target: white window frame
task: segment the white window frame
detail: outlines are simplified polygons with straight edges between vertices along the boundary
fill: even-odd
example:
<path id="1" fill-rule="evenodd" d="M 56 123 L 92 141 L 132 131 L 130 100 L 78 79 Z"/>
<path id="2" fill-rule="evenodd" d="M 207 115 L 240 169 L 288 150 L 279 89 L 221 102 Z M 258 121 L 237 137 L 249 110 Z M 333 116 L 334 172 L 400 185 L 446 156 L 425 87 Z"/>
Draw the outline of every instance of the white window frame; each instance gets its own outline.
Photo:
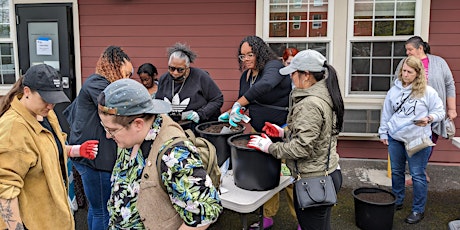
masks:
<path id="1" fill-rule="evenodd" d="M 351 52 L 352 48 L 351 44 L 354 42 L 384 42 L 405 41 L 413 35 L 386 36 L 353 36 L 354 24 L 354 8 L 355 0 L 350 0 L 348 3 L 348 16 L 347 20 L 348 24 L 347 31 L 347 35 L 346 66 L 346 75 L 344 92 L 346 97 L 353 98 L 364 98 L 362 99 L 370 98 L 381 99 L 385 98 L 385 94 L 374 94 L 370 91 L 369 94 L 354 94 L 350 92 L 351 82 L 351 75 L 352 65 Z M 416 0 L 414 28 L 414 35 L 421 35 L 422 19 L 422 0 Z M 369 0 L 369 2 L 374 2 L 373 0 Z M 390 1 L 393 2 L 393 0 Z"/>
<path id="2" fill-rule="evenodd" d="M 321 20 L 322 22 L 325 21 L 328 23 L 327 36 L 315 37 L 269 37 L 270 22 L 270 0 L 263 0 L 263 12 L 262 31 L 262 38 L 268 43 L 326 43 L 326 46 L 328 54 L 326 58 L 328 58 L 328 62 L 331 63 L 333 54 L 331 56 L 334 33 L 333 35 L 334 10 L 334 0 L 328 0 L 328 7 L 327 20 Z"/>
<path id="3" fill-rule="evenodd" d="M 349 15 L 351 10 L 352 14 L 354 1 L 350 0 L 345 1 L 341 0 L 329 0 L 328 17 L 327 37 L 297 38 L 269 38 L 269 0 L 256 0 L 256 29 L 255 33 L 269 43 L 293 43 L 328 42 L 328 62 L 336 68 L 345 105 L 346 110 L 373 109 L 377 110 L 382 108 L 384 96 L 380 95 L 356 94 L 349 94 L 348 92 L 351 67 L 351 45 L 350 41 L 354 42 L 365 41 L 395 41 L 391 38 L 386 38 L 382 37 L 366 40 L 360 37 L 352 40 L 353 22 L 353 14 Z M 416 11 L 414 29 L 414 33 L 419 36 L 428 41 L 429 28 L 430 16 L 429 18 L 431 4 L 430 0 L 416 0 Z M 340 139 L 361 140 L 379 140 L 376 133 L 350 133 L 340 132 Z M 403 36 L 396 41 L 404 41 L 411 36 Z M 341 34 L 347 34 L 345 37 Z"/>
<path id="4" fill-rule="evenodd" d="M 0 43 L 8 43 L 13 45 L 13 58 L 14 62 L 15 73 L 16 79 L 18 75 L 19 77 L 19 62 L 17 45 L 16 32 L 16 28 L 15 9 L 13 0 L 8 0 L 9 10 L 10 33 L 10 38 L 0 38 Z M 11 89 L 12 85 L 13 84 L 0 84 L 0 95 L 6 95 L 7 92 Z"/>
<path id="5" fill-rule="evenodd" d="M 269 26 L 270 16 L 270 0 L 263 0 L 263 21 L 262 36 L 265 41 L 270 42 L 306 42 L 304 41 L 311 42 L 331 42 L 333 37 L 333 31 L 334 11 L 333 13 L 334 7 L 334 0 L 328 0 L 328 14 L 327 18 L 328 25 L 327 32 L 327 36 L 317 37 L 288 37 L 290 38 L 275 37 L 269 38 L 269 30 L 270 24 Z M 324 21 L 326 20 L 321 20 Z"/>

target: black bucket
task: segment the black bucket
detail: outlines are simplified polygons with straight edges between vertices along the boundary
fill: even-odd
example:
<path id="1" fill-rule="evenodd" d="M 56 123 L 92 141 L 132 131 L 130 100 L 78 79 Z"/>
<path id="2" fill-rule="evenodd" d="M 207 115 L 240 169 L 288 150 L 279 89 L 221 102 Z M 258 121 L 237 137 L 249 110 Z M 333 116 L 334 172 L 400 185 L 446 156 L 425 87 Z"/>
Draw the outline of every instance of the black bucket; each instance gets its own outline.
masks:
<path id="1" fill-rule="evenodd" d="M 251 134 L 239 134 L 230 137 L 228 140 L 231 150 L 231 156 L 233 167 L 233 173 L 235 185 L 240 188 L 255 191 L 263 191 L 270 190 L 278 186 L 280 181 L 281 160 L 276 158 L 269 154 L 243 146 L 234 145 L 233 141 L 240 140 L 249 140 Z"/>
<path id="2" fill-rule="evenodd" d="M 387 230 L 392 229 L 395 206 L 396 196 L 390 191 L 378 188 L 366 187 L 355 189 L 352 193 L 354 198 L 355 210 L 355 216 L 356 226 L 364 230 L 370 229 L 375 230 Z"/>
<path id="3" fill-rule="evenodd" d="M 226 124 L 226 126 L 230 127 L 229 122 L 210 121 L 212 122 L 207 122 L 200 124 L 195 127 L 195 131 L 202 137 L 210 141 L 216 148 L 218 165 L 221 166 L 230 156 L 230 147 L 227 142 L 227 139 L 233 135 L 238 134 L 242 134 L 245 129 L 245 127 L 239 124 L 237 128 L 238 131 L 234 131 L 229 133 L 224 134 L 218 133 L 211 133 L 204 130 L 213 125 Z M 231 128 L 234 129 L 236 128 Z"/>

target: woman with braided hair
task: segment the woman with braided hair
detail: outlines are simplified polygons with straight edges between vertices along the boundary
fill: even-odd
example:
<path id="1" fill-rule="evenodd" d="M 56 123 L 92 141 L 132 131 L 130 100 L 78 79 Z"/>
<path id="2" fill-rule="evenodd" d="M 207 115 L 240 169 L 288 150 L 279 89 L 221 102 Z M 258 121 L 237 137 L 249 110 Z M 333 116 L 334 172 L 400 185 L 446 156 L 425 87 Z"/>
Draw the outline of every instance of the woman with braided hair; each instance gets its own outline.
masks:
<path id="1" fill-rule="evenodd" d="M 119 79 L 132 77 L 133 69 L 130 59 L 120 46 L 108 46 L 101 55 L 96 65 L 96 72 L 90 76 L 84 83 L 77 97 L 69 107 L 64 112 L 70 126 L 69 143 L 74 144 L 80 144 L 87 140 L 99 140 L 99 153 L 98 158 L 92 160 L 81 158 L 72 158 L 73 164 L 81 176 L 85 193 L 89 203 L 88 216 L 88 230 L 94 230 L 107 229 L 109 218 L 107 207 L 107 202 L 109 198 L 111 190 L 111 183 L 110 178 L 117 156 L 117 147 L 115 142 L 111 139 L 106 139 L 106 133 L 98 115 L 97 98 L 102 91 L 111 83 Z"/>

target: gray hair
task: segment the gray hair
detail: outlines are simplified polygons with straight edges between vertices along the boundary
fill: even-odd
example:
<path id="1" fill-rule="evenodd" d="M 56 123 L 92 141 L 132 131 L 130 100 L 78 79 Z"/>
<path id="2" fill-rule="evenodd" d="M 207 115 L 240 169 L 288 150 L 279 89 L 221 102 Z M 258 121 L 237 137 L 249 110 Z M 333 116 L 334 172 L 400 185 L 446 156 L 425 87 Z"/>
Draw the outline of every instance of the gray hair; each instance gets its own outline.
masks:
<path id="1" fill-rule="evenodd" d="M 173 47 L 168 48 L 168 53 L 169 59 L 168 63 L 172 63 L 171 62 L 173 58 L 178 58 L 184 60 L 185 60 L 187 68 L 188 66 L 189 68 L 190 63 L 193 63 L 197 56 L 190 48 L 190 47 L 184 44 L 180 43 L 176 43 Z"/>

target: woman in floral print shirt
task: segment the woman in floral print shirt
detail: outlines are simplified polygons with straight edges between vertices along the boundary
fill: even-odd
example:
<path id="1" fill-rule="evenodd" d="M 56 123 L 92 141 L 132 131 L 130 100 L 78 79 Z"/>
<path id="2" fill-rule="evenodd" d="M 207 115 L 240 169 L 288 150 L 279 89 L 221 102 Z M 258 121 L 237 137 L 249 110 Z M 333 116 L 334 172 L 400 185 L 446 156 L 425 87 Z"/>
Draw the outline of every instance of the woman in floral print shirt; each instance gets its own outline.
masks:
<path id="1" fill-rule="evenodd" d="M 111 178 L 112 184 L 112 191 L 108 204 L 108 208 L 110 216 L 109 229 L 181 229 L 185 228 L 202 229 L 208 228 L 211 223 L 215 222 L 223 209 L 217 192 L 205 170 L 195 146 L 189 141 L 180 142 L 166 151 L 161 163 L 161 181 L 156 172 L 156 157 L 159 149 L 173 140 L 167 135 L 167 130 L 176 125 L 168 116 L 159 116 L 170 111 L 170 106 L 161 101 L 151 99 L 146 89 L 139 83 L 130 79 L 117 80 L 108 86 L 99 97 L 98 102 L 102 126 L 106 129 L 107 137 L 115 140 L 119 148 L 118 155 Z M 167 193 L 159 186 L 149 186 L 149 192 L 144 192 L 145 183 L 150 183 L 151 178 L 165 185 Z M 141 205 L 147 206 L 148 211 L 142 212 Z M 140 201 L 141 194 L 150 198 Z M 177 135 L 177 129 L 170 129 L 174 131 L 173 135 Z M 174 220 L 175 216 L 181 216 L 178 219 Z"/>

